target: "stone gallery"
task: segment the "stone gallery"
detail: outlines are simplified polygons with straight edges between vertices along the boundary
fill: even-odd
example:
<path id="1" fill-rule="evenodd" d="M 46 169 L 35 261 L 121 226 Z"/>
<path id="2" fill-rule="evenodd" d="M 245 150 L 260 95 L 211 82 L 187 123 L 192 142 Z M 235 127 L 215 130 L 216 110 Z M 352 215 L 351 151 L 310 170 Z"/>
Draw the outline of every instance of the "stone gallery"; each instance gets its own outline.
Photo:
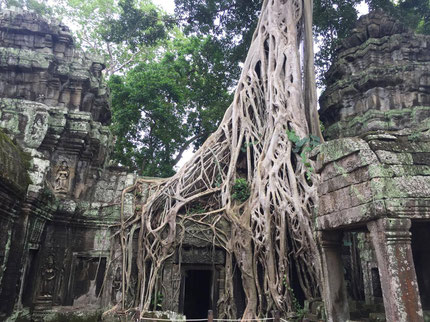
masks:
<path id="1" fill-rule="evenodd" d="M 124 228 L 130 221 L 137 222 L 148 200 L 159 192 L 166 179 L 142 178 L 122 167 L 111 163 L 109 157 L 113 141 L 109 128 L 110 121 L 109 94 L 102 75 L 105 66 L 102 60 L 77 49 L 67 26 L 32 13 L 19 10 L 3 10 L 0 14 L 0 320 L 42 321 L 66 319 L 74 314 L 91 318 L 118 321 L 141 314 L 135 307 L 146 307 L 168 319 L 205 318 L 209 309 L 218 317 L 239 319 L 243 316 L 271 317 L 271 311 L 283 306 L 270 298 L 261 299 L 256 312 L 250 312 L 248 282 L 236 253 L 228 251 L 229 237 L 241 226 L 217 213 L 216 222 L 211 219 L 188 220 L 174 219 L 174 243 L 154 276 L 143 281 L 137 277 L 143 268 L 136 262 L 141 251 L 138 229 L 131 227 L 131 238 L 124 239 Z M 325 141 L 310 152 L 318 181 L 313 231 L 317 252 L 309 258 L 319 258 L 321 268 L 314 271 L 319 286 L 309 291 L 298 277 L 299 263 L 291 272 L 291 289 L 303 307 L 301 318 L 307 321 L 423 321 L 430 316 L 430 255 L 430 75 L 430 36 L 416 35 L 390 17 L 376 11 L 362 17 L 352 35 L 339 45 L 337 60 L 329 70 L 327 87 L 320 99 L 320 118 L 325 125 Z M 280 311 L 284 319 L 299 318 L 297 314 Z M 263 286 L 265 277 L 257 266 L 255 274 Z M 145 289 L 153 280 L 153 292 L 145 297 Z M 198 204 L 194 203 L 193 214 L 199 215 Z M 204 208 L 206 215 L 217 211 Z M 160 233 L 164 239 L 169 230 Z M 132 250 L 126 257 L 124 249 Z M 144 258 L 144 265 L 152 259 Z"/>

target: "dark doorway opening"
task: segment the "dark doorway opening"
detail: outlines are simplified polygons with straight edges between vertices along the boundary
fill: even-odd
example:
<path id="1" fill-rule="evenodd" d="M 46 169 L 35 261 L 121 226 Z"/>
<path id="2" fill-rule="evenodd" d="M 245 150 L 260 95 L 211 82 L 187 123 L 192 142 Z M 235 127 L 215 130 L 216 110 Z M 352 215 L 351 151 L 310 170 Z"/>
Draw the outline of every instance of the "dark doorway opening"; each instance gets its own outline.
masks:
<path id="1" fill-rule="evenodd" d="M 411 230 L 412 236 L 412 249 L 414 264 L 416 272 L 419 291 L 423 310 L 430 310 L 430 276 L 429 272 L 430 262 L 430 233 L 429 235 L 430 227 L 430 222 L 416 222 L 412 221 L 412 226 Z"/>
<path id="2" fill-rule="evenodd" d="M 106 258 L 104 257 L 96 258 L 98 257 L 87 258 L 89 257 L 77 257 L 74 275 L 73 299 L 76 299 L 83 295 L 87 294 L 91 291 L 94 293 L 90 294 L 94 297 L 98 297 L 102 286 L 106 268 Z M 94 282 L 95 286 L 95 289 L 90 289 L 90 287 Z"/>
<path id="3" fill-rule="evenodd" d="M 184 302 L 184 315 L 186 315 L 187 319 L 193 319 L 206 318 L 208 310 L 212 309 L 211 292 L 212 270 L 185 270 L 185 280 L 184 287 L 185 285 Z"/>
<path id="4" fill-rule="evenodd" d="M 24 306 L 29 307 L 31 306 L 33 301 L 34 283 L 37 277 L 37 272 L 36 257 L 39 250 L 30 249 L 28 255 L 27 264 L 24 279 L 24 285 L 23 289 L 22 302 Z"/>
<path id="5" fill-rule="evenodd" d="M 234 301 L 236 305 L 237 314 L 238 316 L 242 316 L 245 310 L 246 304 L 246 296 L 243 288 L 242 279 L 242 275 L 240 270 L 235 261 L 233 263 L 235 268 L 233 272 L 233 291 Z"/>

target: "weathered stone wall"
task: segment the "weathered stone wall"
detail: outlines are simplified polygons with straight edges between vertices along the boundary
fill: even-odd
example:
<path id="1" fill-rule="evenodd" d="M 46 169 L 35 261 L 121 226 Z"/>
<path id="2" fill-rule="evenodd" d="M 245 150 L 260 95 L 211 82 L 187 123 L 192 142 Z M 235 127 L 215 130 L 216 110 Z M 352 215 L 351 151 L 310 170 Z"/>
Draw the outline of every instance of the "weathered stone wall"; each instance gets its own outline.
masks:
<path id="1" fill-rule="evenodd" d="M 100 58 L 89 55 L 75 48 L 69 27 L 55 21 L 49 21 L 33 13 L 25 12 L 4 10 L 0 15 L 0 81 L 0 97 L 21 99 L 38 102 L 52 107 L 65 107 L 72 110 L 92 113 L 92 121 L 108 124 L 110 117 L 109 107 L 106 101 L 106 89 L 101 82 L 101 72 L 104 67 L 103 62 Z"/>
<path id="2" fill-rule="evenodd" d="M 323 253 L 325 279 L 333 282 L 325 284 L 324 293 L 330 320 L 349 320 L 347 295 L 342 276 L 335 277 L 332 273 L 343 269 L 338 250 L 344 232 L 356 231 L 360 237 L 359 249 L 366 304 L 377 304 L 379 299 L 383 296 L 386 318 L 390 321 L 424 321 L 419 291 L 427 299 L 425 279 L 418 280 L 414 268 L 420 252 L 418 246 L 414 255 L 411 246 L 411 223 L 430 220 L 429 212 L 430 198 L 430 73 L 430 36 L 416 35 L 382 12 L 376 11 L 361 18 L 351 37 L 347 39 L 339 46 L 337 60 L 330 69 L 327 89 L 320 99 L 321 108 L 320 115 L 327 128 L 325 134 L 329 141 L 320 146 L 317 155 L 316 171 L 321 174 L 321 182 L 318 188 L 319 198 L 319 209 L 317 221 Z M 416 270 L 423 271 L 424 260 Z"/>
<path id="3" fill-rule="evenodd" d="M 338 49 L 338 56 L 327 76 L 328 81 L 326 89 L 320 99 L 321 110 L 320 116 L 327 129 L 325 135 L 328 139 L 359 135 L 373 131 L 398 131 L 410 129 L 416 132 L 429 128 L 426 122 L 430 115 L 430 44 L 428 36 L 415 34 L 408 30 L 393 19 L 378 11 L 360 18 L 352 36 L 342 42 Z"/>
<path id="4" fill-rule="evenodd" d="M 5 294 L 13 295 L 16 291 L 15 281 L 18 276 L 22 253 L 19 251 L 22 247 L 24 242 L 23 233 L 25 226 L 25 221 L 20 216 L 20 210 L 23 204 L 26 191 L 30 181 L 27 171 L 29 166 L 29 157 L 3 133 L 0 128 L 0 225 L 1 229 L 0 242 L 0 311 L 13 304 L 13 299 Z"/>
<path id="5" fill-rule="evenodd" d="M 116 231 L 119 218 L 121 191 L 136 180 L 136 176 L 128 173 L 123 169 L 107 167 L 112 138 L 107 126 L 110 121 L 108 94 L 102 75 L 104 64 L 102 60 L 76 49 L 69 29 L 61 23 L 44 18 L 33 13 L 15 10 L 3 10 L 0 14 L 0 128 L 7 136 L 0 133 L 0 319 L 10 314 L 13 308 L 29 307 L 35 318 L 43 319 L 53 306 L 80 305 L 97 308 L 109 306 L 117 302 L 115 279 L 117 264 L 113 263 L 108 267 L 109 260 L 119 256 L 111 234 Z M 127 216 L 133 211 L 133 199 L 127 195 L 124 209 Z M 101 286 L 105 273 L 107 277 L 103 290 Z"/>

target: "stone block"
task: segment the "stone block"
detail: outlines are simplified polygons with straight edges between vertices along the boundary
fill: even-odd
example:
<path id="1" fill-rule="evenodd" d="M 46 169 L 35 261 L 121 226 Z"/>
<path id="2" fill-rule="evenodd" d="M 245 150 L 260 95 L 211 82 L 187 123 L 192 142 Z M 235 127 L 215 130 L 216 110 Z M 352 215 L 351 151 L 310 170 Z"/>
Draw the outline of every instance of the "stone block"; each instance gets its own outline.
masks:
<path id="1" fill-rule="evenodd" d="M 316 229 L 318 230 L 347 229 L 347 228 L 362 227 L 368 222 L 376 218 L 380 218 L 386 214 L 386 208 L 384 200 L 378 200 L 342 210 L 338 212 L 319 216 L 316 220 Z"/>
<path id="2" fill-rule="evenodd" d="M 385 164 L 400 165 L 410 165 L 414 164 L 412 154 L 408 153 L 397 153 L 389 151 L 381 150 L 380 150 L 375 151 L 375 152 L 381 163 Z"/>

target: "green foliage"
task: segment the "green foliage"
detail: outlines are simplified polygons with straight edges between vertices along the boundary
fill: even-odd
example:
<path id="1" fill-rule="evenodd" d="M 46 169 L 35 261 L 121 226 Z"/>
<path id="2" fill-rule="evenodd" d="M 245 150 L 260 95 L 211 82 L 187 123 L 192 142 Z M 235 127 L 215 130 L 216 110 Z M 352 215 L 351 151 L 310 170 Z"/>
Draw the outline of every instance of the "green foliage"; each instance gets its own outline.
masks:
<path id="1" fill-rule="evenodd" d="M 190 207 L 187 212 L 188 215 L 197 214 L 201 214 L 205 212 L 205 208 L 201 205 L 199 204 L 195 204 Z"/>
<path id="2" fill-rule="evenodd" d="M 381 0 L 366 0 L 366 3 L 368 3 L 370 9 L 376 9 L 380 8 L 391 15 L 416 32 L 426 34 L 430 34 L 430 1 L 426 0 L 403 0 L 399 1 Z"/>
<path id="3" fill-rule="evenodd" d="M 247 148 L 250 147 L 251 147 L 259 143 L 259 141 L 252 141 L 248 143 L 244 142 L 242 148 L 241 146 L 241 151 L 244 152 L 246 152 Z"/>
<path id="4" fill-rule="evenodd" d="M 157 293 L 156 292 L 152 298 L 151 303 L 151 304 L 155 311 L 161 310 L 162 308 L 162 304 L 164 297 L 164 295 L 162 293 L 158 292 Z"/>
<path id="5" fill-rule="evenodd" d="M 250 44 L 253 32 L 256 26 L 262 2 L 261 0 L 175 0 L 176 8 L 176 13 L 183 21 L 186 34 L 217 35 L 213 40 L 220 44 L 229 62 L 228 68 L 231 72 L 232 79 L 237 79 L 239 74 L 238 62 L 243 62 Z M 324 76 L 335 56 L 335 49 L 338 41 L 350 35 L 358 17 L 357 5 L 363 0 L 313 0 L 314 35 L 320 49 L 316 54 L 315 61 L 319 85 L 323 86 L 325 82 Z M 430 4 L 428 0 L 365 0 L 372 9 L 380 8 L 390 12 L 417 32 L 430 33 Z"/>
<path id="6" fill-rule="evenodd" d="M 259 0 L 175 0 L 177 16 L 184 21 L 184 29 L 186 34 L 216 35 L 214 41 L 218 42 L 223 49 L 230 65 L 226 66 L 231 72 L 231 77 L 236 80 L 241 72 L 238 63 L 244 61 L 255 29 L 258 21 L 258 17 L 263 1 Z M 320 50 L 316 57 L 316 63 L 320 76 L 327 70 L 332 60 L 337 39 L 347 36 L 357 20 L 357 11 L 355 7 L 362 0 L 314 0 L 314 27 L 315 35 L 320 46 Z"/>
<path id="7" fill-rule="evenodd" d="M 323 86 L 325 82 L 324 74 L 329 68 L 335 56 L 335 49 L 339 40 L 349 36 L 358 18 L 358 13 L 356 7 L 362 0 L 316 0 L 314 3 L 313 20 L 314 26 L 314 31 L 316 35 L 316 39 L 319 46 L 319 50 L 315 56 L 315 63 L 318 75 L 318 85 Z"/>
<path id="8" fill-rule="evenodd" d="M 39 0 L 4 0 L 2 1 L 0 0 L 0 9 L 3 8 L 9 8 L 13 6 L 19 8 L 21 8 L 27 10 L 31 10 L 41 15 L 54 15 L 54 8 L 49 6 L 46 2 L 47 1 Z"/>
<path id="9" fill-rule="evenodd" d="M 412 141 L 417 142 L 421 140 L 421 132 L 414 132 L 407 136 L 408 140 Z"/>
<path id="10" fill-rule="evenodd" d="M 287 285 L 287 289 L 290 294 L 291 302 L 292 300 L 293 311 L 296 313 L 297 317 L 297 321 L 301 321 L 304 316 L 306 312 L 304 308 L 301 306 L 294 293 L 294 291 L 291 287 Z"/>
<path id="11" fill-rule="evenodd" d="M 187 39 L 178 34 L 175 40 L 169 42 L 163 53 L 154 52 L 152 58 L 139 64 L 123 76 L 112 76 L 109 82 L 112 100 L 112 130 L 116 138 L 113 158 L 122 164 L 138 171 L 141 175 L 167 177 L 174 174 L 173 168 L 189 146 L 199 147 L 204 141 L 217 127 L 231 99 L 228 89 L 229 83 L 225 81 L 225 71 L 223 67 L 223 56 L 208 38 L 191 37 Z"/>
<path id="12" fill-rule="evenodd" d="M 237 178 L 239 179 L 236 179 L 234 184 L 232 187 L 232 199 L 237 201 L 244 202 L 250 197 L 250 188 L 246 179 L 242 178 Z"/>
<path id="13" fill-rule="evenodd" d="M 295 153 L 300 155 L 301 161 L 307 169 L 306 173 L 308 181 L 310 180 L 311 174 L 314 170 L 307 156 L 309 152 L 310 152 L 317 146 L 321 143 L 320 138 L 312 134 L 307 137 L 301 138 L 296 134 L 294 130 L 288 130 L 286 131 L 288 139 L 293 143 L 293 147 L 292 151 Z"/>
<path id="14" fill-rule="evenodd" d="M 289 294 L 292 302 L 292 309 L 297 315 L 297 321 L 302 321 L 302 319 L 304 316 L 306 312 L 305 308 L 301 306 L 295 295 L 294 291 L 287 283 L 287 276 L 284 276 L 282 282 Z"/>
<path id="15" fill-rule="evenodd" d="M 325 134 L 324 133 L 325 129 L 326 129 L 324 124 L 321 120 L 320 123 L 320 129 L 321 133 Z"/>
<path id="16" fill-rule="evenodd" d="M 317 146 L 321 143 L 320 138 L 312 134 L 307 137 L 301 138 L 296 134 L 294 130 L 287 130 L 286 132 L 289 140 L 294 144 L 293 148 L 293 152 L 296 153 L 301 154 L 304 152 L 306 153 L 311 151 Z"/>
<path id="17" fill-rule="evenodd" d="M 147 54 L 167 38 L 173 27 L 174 19 L 164 13 L 149 0 L 57 0 L 54 6 L 49 7 L 43 0 L 24 0 L 28 2 L 39 2 L 45 6 L 51 11 L 50 15 L 61 20 L 68 25 L 72 27 L 77 45 L 87 51 L 104 57 L 107 65 L 105 73 L 109 76 L 117 72 L 124 72 L 136 65 L 139 60 L 147 59 Z M 22 0 L 6 0 L 19 2 Z"/>
<path id="18" fill-rule="evenodd" d="M 213 35 L 212 41 L 221 48 L 226 59 L 226 64 L 225 69 L 230 73 L 229 78 L 234 81 L 238 79 L 241 71 L 240 67 L 238 63 L 243 62 L 246 57 L 253 34 L 258 22 L 258 18 L 262 3 L 262 0 L 175 0 L 175 12 L 179 19 L 183 22 L 184 32 L 188 35 L 194 34 L 201 35 Z"/>
<path id="19" fill-rule="evenodd" d="M 132 51 L 136 51 L 140 46 L 151 46 L 156 45 L 158 41 L 167 37 L 167 31 L 173 27 L 173 18 L 163 14 L 152 5 L 147 5 L 142 8 L 138 8 L 135 0 L 121 0 L 119 3 L 120 12 L 118 17 L 108 17 L 105 22 L 105 28 L 101 30 L 101 35 L 104 40 L 118 44 L 125 43 Z"/>

